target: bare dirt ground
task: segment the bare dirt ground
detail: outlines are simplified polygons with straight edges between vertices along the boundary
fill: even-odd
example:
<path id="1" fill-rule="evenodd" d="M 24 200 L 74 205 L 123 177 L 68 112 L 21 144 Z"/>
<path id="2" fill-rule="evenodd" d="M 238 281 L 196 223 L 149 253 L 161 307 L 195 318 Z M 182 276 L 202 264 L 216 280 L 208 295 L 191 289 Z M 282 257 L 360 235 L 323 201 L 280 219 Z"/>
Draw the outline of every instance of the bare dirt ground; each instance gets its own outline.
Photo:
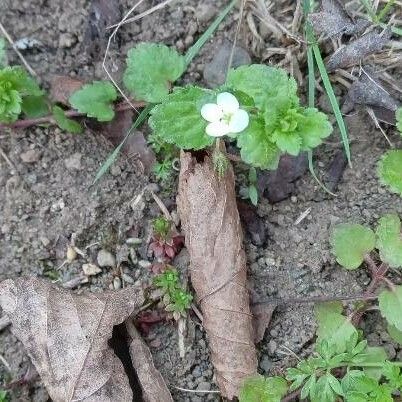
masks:
<path id="1" fill-rule="evenodd" d="M 133 281 L 149 281 L 149 258 L 144 245 L 148 237 L 151 219 L 160 213 L 148 190 L 157 191 L 170 210 L 175 210 L 174 200 L 175 188 L 162 189 L 141 172 L 134 160 L 123 156 L 98 185 L 91 186 L 96 172 L 113 148 L 111 144 L 89 128 L 81 135 L 65 134 L 55 127 L 41 128 L 37 127 L 14 133 L 0 133 L 0 147 L 10 161 L 0 158 L 0 280 L 25 275 L 34 275 L 64 282 L 81 275 L 81 259 L 58 269 L 64 261 L 66 244 L 74 237 L 77 247 L 88 250 L 89 258 L 95 261 L 100 249 L 108 251 L 119 261 L 126 261 L 124 271 Z M 362 291 L 369 279 L 364 273 L 341 271 L 330 253 L 328 239 L 331 227 L 338 222 L 357 222 L 372 225 L 384 213 L 393 211 L 402 214 L 402 200 L 378 185 L 375 165 L 388 146 L 384 138 L 364 113 L 354 113 L 346 118 L 350 132 L 353 168 L 347 168 L 339 185 L 336 197 L 327 196 L 307 172 L 296 182 L 293 197 L 272 205 L 262 197 L 255 212 L 267 235 L 263 244 L 254 245 L 251 236 L 246 234 L 246 248 L 249 265 L 250 286 L 255 302 L 273 298 L 299 298 L 309 296 L 354 295 Z M 42 44 L 39 48 L 24 50 L 24 56 L 38 74 L 43 85 L 48 88 L 53 74 L 63 74 L 87 79 L 104 78 L 101 63 L 84 51 L 89 42 L 84 36 L 88 20 L 89 2 L 78 0 L 67 2 L 59 0 L 10 1 L 2 0 L 0 21 L 15 40 L 27 37 L 36 39 Z M 208 391 L 216 389 L 205 333 L 194 318 L 188 341 L 189 349 L 184 359 L 179 358 L 176 327 L 170 323 L 161 323 L 154 326 L 146 337 L 157 366 L 161 371 L 172 391 L 175 401 L 219 401 L 216 393 L 196 394 L 178 391 L 174 387 Z M 127 50 L 139 41 L 161 41 L 184 52 L 203 31 L 216 12 L 222 8 L 223 1 L 206 1 L 202 8 L 194 1 L 187 1 L 184 6 L 176 2 L 157 13 L 122 28 L 119 41 L 113 45 L 112 54 L 117 68 L 123 63 Z M 261 374 L 274 373 L 295 362 L 292 352 L 302 357 L 310 353 L 315 330 L 312 304 L 287 303 L 278 307 L 263 340 L 258 346 Z M 6 328 L 0 334 L 0 353 L 9 365 L 10 371 L 0 362 L 0 385 L 23 377 L 30 368 L 29 360 L 20 344 Z M 232 15 L 223 23 L 218 32 L 192 64 L 185 79 L 202 83 L 202 73 L 224 38 L 233 39 L 237 21 Z M 370 344 L 385 344 L 391 358 L 402 357 L 402 350 L 386 335 L 380 316 L 374 311 L 365 322 Z M 324 177 L 334 157 L 342 147 L 336 130 L 317 154 L 316 169 Z M 46 401 L 48 397 L 38 378 L 32 382 L 18 387 L 11 392 L 12 401 Z M 99 275 L 92 277 L 76 291 L 87 289 L 95 292 L 111 287 L 119 273 L 110 267 L 104 267 Z M 252 34 L 245 25 L 238 40 L 255 61 L 259 61 L 265 43 L 254 44 Z M 131 238 L 142 238 L 144 243 L 134 251 L 126 241 Z M 391 128 L 388 133 L 395 145 L 402 145 L 395 131 Z M 140 12 L 157 3 L 152 1 L 144 1 Z M 188 260 L 183 252 L 178 263 L 186 267 Z M 296 221 L 306 210 L 310 211 L 302 222 L 296 225 Z M 127 11 L 132 4 L 123 0 L 121 7 Z M 10 51 L 11 62 L 18 63 L 16 56 Z M 239 168 L 239 187 L 242 183 L 242 172 Z M 326 100 L 318 99 L 324 107 Z"/>

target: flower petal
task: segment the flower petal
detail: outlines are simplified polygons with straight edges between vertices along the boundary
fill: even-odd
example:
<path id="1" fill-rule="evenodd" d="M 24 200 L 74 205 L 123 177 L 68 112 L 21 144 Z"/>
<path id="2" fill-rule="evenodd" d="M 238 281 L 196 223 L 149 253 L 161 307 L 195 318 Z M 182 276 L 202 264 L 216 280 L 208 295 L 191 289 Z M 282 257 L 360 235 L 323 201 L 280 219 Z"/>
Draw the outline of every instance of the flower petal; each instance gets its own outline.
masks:
<path id="1" fill-rule="evenodd" d="M 213 137 L 220 137 L 225 135 L 229 133 L 230 132 L 229 127 L 229 125 L 223 122 L 219 121 L 217 122 L 211 122 L 206 128 L 206 134 Z"/>
<path id="2" fill-rule="evenodd" d="M 201 109 L 201 116 L 206 120 L 209 122 L 215 122 L 220 120 L 223 116 L 223 112 L 221 107 L 216 104 L 209 103 L 204 105 L 203 105 Z"/>
<path id="3" fill-rule="evenodd" d="M 230 120 L 229 125 L 229 129 L 231 133 L 239 133 L 245 129 L 249 124 L 249 116 L 247 112 L 244 110 L 240 109 L 234 113 Z"/>
<path id="4" fill-rule="evenodd" d="M 217 103 L 222 109 L 224 113 L 232 113 L 236 112 L 239 108 L 239 103 L 236 97 L 230 93 L 226 92 L 224 92 L 217 95 Z"/>

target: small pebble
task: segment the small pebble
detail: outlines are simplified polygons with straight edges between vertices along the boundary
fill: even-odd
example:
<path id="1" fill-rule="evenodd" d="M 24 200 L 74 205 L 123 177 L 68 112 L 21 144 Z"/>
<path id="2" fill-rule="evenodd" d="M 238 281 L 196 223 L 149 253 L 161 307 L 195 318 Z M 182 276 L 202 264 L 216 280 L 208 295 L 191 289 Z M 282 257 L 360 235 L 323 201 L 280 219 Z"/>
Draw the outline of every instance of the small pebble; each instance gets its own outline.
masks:
<path id="1" fill-rule="evenodd" d="M 88 263 L 82 265 L 82 269 L 83 271 L 86 276 L 92 276 L 96 275 L 102 271 L 99 267 L 94 264 L 90 263 Z"/>
<path id="2" fill-rule="evenodd" d="M 211 389 L 211 384 L 209 382 L 203 381 L 204 382 L 200 382 L 197 387 L 197 390 L 208 391 Z"/>
<path id="3" fill-rule="evenodd" d="M 70 170 L 81 170 L 82 168 L 81 161 L 82 155 L 79 153 L 75 153 L 63 161 L 67 169 Z"/>
<path id="4" fill-rule="evenodd" d="M 122 276 L 121 275 L 123 281 L 130 284 L 134 284 L 135 281 L 134 280 L 130 275 L 123 273 Z"/>
<path id="5" fill-rule="evenodd" d="M 33 163 L 37 162 L 40 158 L 41 154 L 40 151 L 39 151 L 35 149 L 31 149 L 21 154 L 20 155 L 21 160 L 25 163 Z"/>
<path id="6" fill-rule="evenodd" d="M 138 245 L 142 244 L 142 239 L 140 238 L 130 238 L 126 239 L 126 244 L 131 245 Z"/>
<path id="7" fill-rule="evenodd" d="M 106 250 L 103 249 L 99 251 L 97 257 L 97 262 L 100 267 L 115 267 L 116 265 L 116 260 L 113 254 Z"/>
<path id="8" fill-rule="evenodd" d="M 149 261 L 145 260 L 140 260 L 138 263 L 138 265 L 142 268 L 150 268 L 152 264 Z"/>
<path id="9" fill-rule="evenodd" d="M 113 288 L 116 290 L 120 289 L 122 285 L 121 280 L 119 277 L 115 277 L 113 281 Z"/>

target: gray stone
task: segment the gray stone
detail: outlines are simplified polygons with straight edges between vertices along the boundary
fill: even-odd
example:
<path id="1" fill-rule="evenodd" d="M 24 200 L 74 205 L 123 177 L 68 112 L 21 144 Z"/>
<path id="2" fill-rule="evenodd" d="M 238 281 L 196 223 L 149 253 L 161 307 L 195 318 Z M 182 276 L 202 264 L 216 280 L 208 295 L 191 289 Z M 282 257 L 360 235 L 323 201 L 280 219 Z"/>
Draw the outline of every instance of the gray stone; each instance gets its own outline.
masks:
<path id="1" fill-rule="evenodd" d="M 21 160 L 25 163 L 33 163 L 37 162 L 40 158 L 41 154 L 39 150 L 33 149 L 29 149 L 29 150 L 25 152 L 20 154 L 20 156 Z"/>
<path id="2" fill-rule="evenodd" d="M 196 15 L 197 20 L 201 23 L 206 23 L 210 21 L 217 13 L 217 9 L 214 5 L 201 2 L 198 6 L 197 6 L 195 15 Z"/>
<path id="3" fill-rule="evenodd" d="M 138 263 L 138 265 L 142 268 L 150 268 L 152 264 L 149 261 L 145 260 L 140 260 Z"/>
<path id="4" fill-rule="evenodd" d="M 225 40 L 221 46 L 215 53 L 215 55 L 210 63 L 206 64 L 203 75 L 206 82 L 208 86 L 213 87 L 224 84 L 226 77 L 227 70 L 230 57 L 232 49 L 232 45 L 229 41 Z M 242 65 L 246 65 L 251 63 L 251 58 L 247 51 L 240 47 L 236 46 L 234 49 L 232 64 L 232 67 L 238 67 Z"/>
<path id="5" fill-rule="evenodd" d="M 269 356 L 264 355 L 261 360 L 259 366 L 260 364 L 260 368 L 266 373 L 268 373 L 271 371 L 273 364 L 272 360 L 268 357 Z"/>
<path id="6" fill-rule="evenodd" d="M 103 249 L 99 251 L 97 257 L 97 262 L 100 267 L 115 267 L 116 265 L 116 260 L 113 254 L 106 250 Z"/>
<path id="7" fill-rule="evenodd" d="M 203 381 L 204 382 L 200 382 L 197 387 L 197 390 L 208 391 L 211 389 L 211 384 L 209 382 Z"/>
<path id="8" fill-rule="evenodd" d="M 82 168 L 81 161 L 82 155 L 79 153 L 74 153 L 64 161 L 64 163 L 67 169 L 70 170 L 81 170 Z"/>
<path id="9" fill-rule="evenodd" d="M 200 367 L 201 366 L 197 366 L 193 369 L 192 374 L 195 378 L 198 378 L 202 376 L 202 371 Z"/>

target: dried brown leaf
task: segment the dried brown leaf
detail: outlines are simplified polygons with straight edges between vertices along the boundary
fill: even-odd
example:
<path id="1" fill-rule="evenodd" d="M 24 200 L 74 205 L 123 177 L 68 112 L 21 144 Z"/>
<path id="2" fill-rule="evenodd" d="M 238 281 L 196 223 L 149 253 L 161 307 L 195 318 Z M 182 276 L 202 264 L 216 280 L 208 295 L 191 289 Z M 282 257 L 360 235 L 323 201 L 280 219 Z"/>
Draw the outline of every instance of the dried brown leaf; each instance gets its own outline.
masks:
<path id="1" fill-rule="evenodd" d="M 344 34 L 349 35 L 357 34 L 361 32 L 369 26 L 370 22 L 363 19 L 359 19 L 355 22 L 346 10 L 343 4 L 338 0 L 323 0 L 321 10 L 316 13 L 312 13 L 309 17 L 315 31 L 319 34 L 324 34 L 329 37 L 339 37 Z"/>
<path id="2" fill-rule="evenodd" d="M 72 78 L 68 76 L 56 75 L 52 77 L 50 91 L 50 97 L 52 101 L 56 103 L 60 103 L 64 105 L 69 106 L 69 99 L 72 94 L 78 90 L 84 85 L 83 81 L 76 78 Z"/>
<path id="3" fill-rule="evenodd" d="M 340 68 L 344 68 L 359 64 L 362 59 L 375 53 L 381 51 L 388 42 L 390 38 L 390 31 L 388 30 L 381 33 L 374 31 L 370 32 L 351 42 L 345 46 L 338 49 L 328 60 L 326 64 L 328 71 L 333 71 Z"/>
<path id="4" fill-rule="evenodd" d="M 126 323 L 127 332 L 131 338 L 130 349 L 130 354 L 132 362 L 142 389 L 143 402 L 173 402 L 172 397 L 160 372 L 155 368 L 150 350 L 143 341 L 135 327 L 129 319 Z"/>
<path id="5" fill-rule="evenodd" d="M 255 337 L 254 339 L 255 343 L 261 342 L 264 336 L 266 330 L 269 325 L 270 321 L 271 321 L 272 315 L 277 306 L 274 304 L 254 304 L 252 307 L 252 312 L 254 317 L 254 321 L 253 321 Z"/>
<path id="6" fill-rule="evenodd" d="M 374 71 L 367 67 L 366 66 L 364 71 L 361 75 L 358 80 L 355 81 L 349 89 L 342 108 L 343 113 L 348 113 L 353 109 L 356 104 L 366 106 L 382 108 L 390 110 L 394 113 L 398 106 L 398 103 L 387 91 L 382 85 Z"/>
<path id="7" fill-rule="evenodd" d="M 202 161 L 197 161 L 191 153 L 182 152 L 177 204 L 183 227 L 190 256 L 190 270 L 191 280 L 203 313 L 203 324 L 209 338 L 212 362 L 215 368 L 216 380 L 223 397 L 231 399 L 238 394 L 240 386 L 245 378 L 255 374 L 257 369 L 257 362 L 251 314 L 249 304 L 249 295 L 246 286 L 246 277 L 247 273 L 242 230 L 236 204 L 233 168 L 229 167 L 221 180 L 216 174 L 210 156 L 205 156 Z"/>
<path id="8" fill-rule="evenodd" d="M 137 287 L 128 287 L 118 292 L 107 292 L 100 294 L 86 294 L 78 295 L 37 278 L 17 278 L 19 279 L 3 281 L 0 285 L 0 304 L 12 322 L 12 331 L 23 344 L 42 379 L 52 399 L 56 402 L 77 400 L 89 402 L 124 401 L 132 401 L 132 392 L 122 364 L 109 347 L 108 342 L 112 335 L 113 326 L 121 323 L 143 303 L 143 297 L 141 289 Z"/>

